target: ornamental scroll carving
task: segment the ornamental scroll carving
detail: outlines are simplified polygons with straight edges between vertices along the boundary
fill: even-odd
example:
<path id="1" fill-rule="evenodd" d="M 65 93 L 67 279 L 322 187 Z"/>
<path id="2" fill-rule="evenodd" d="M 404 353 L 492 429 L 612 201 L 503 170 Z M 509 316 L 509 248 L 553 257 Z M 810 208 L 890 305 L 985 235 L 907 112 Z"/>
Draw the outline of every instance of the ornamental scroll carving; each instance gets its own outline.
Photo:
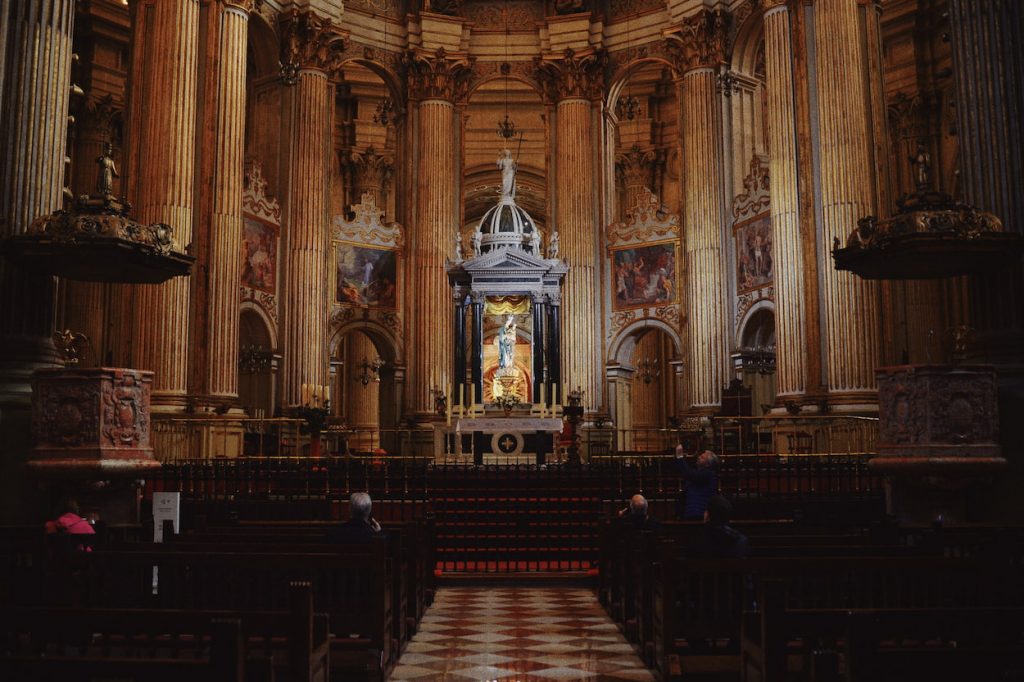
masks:
<path id="1" fill-rule="evenodd" d="M 262 173 L 262 162 L 254 159 L 248 162 L 245 173 L 245 184 L 242 197 L 243 211 L 251 214 L 258 219 L 267 220 L 275 224 L 280 225 L 281 209 L 278 199 L 267 194 L 268 183 Z"/>
<path id="2" fill-rule="evenodd" d="M 466 9 L 466 18 L 474 24 L 474 28 L 483 29 L 522 30 L 533 30 L 544 21 L 544 4 L 533 0 L 505 0 L 504 4 L 476 3 L 468 5 Z"/>
<path id="3" fill-rule="evenodd" d="M 408 51 L 403 58 L 402 66 L 407 77 L 409 98 L 416 100 L 438 99 L 453 102 L 463 99 L 467 93 L 475 58 L 466 56 L 450 56 L 443 48 L 439 48 L 431 55 Z"/>
<path id="4" fill-rule="evenodd" d="M 734 219 L 741 220 L 758 215 L 768 210 L 770 203 L 770 181 L 767 160 L 755 155 L 751 160 L 748 175 L 743 179 L 744 191 L 734 198 L 733 211 Z"/>
<path id="5" fill-rule="evenodd" d="M 85 370 L 39 370 L 34 380 L 32 431 L 36 454 L 44 456 L 74 459 L 112 459 L 150 455 L 150 387 L 152 373 L 139 370 L 102 368 Z"/>
<path id="6" fill-rule="evenodd" d="M 666 37 L 666 48 L 673 57 L 678 69 L 683 72 L 701 68 L 712 68 L 726 63 L 726 56 L 728 51 L 729 33 L 732 18 L 730 14 L 722 10 L 702 10 L 682 21 L 679 30 Z"/>
<path id="7" fill-rule="evenodd" d="M 879 371 L 879 420 L 878 453 L 882 455 L 943 456 L 999 456 L 997 390 L 994 372 L 988 367 L 911 366 L 906 368 L 888 368 Z"/>
<path id="8" fill-rule="evenodd" d="M 541 84 L 548 99 L 555 102 L 570 98 L 601 99 L 604 91 L 609 60 L 607 52 L 602 49 L 586 51 L 579 53 L 568 47 L 561 58 L 536 57 L 534 61 L 537 81 Z"/>
<path id="9" fill-rule="evenodd" d="M 649 188 L 645 187 L 639 193 L 635 205 L 626 209 L 626 220 L 608 225 L 607 238 L 609 247 L 644 243 L 679 237 L 679 216 L 667 212 L 658 197 Z"/>
<path id="10" fill-rule="evenodd" d="M 299 72 L 303 69 L 321 70 L 331 76 L 337 73 L 344 58 L 347 34 L 339 29 L 328 19 L 309 11 L 301 12 L 294 8 L 291 12 L 283 14 L 280 20 L 281 52 L 281 80 L 288 85 L 295 85 L 298 81 Z"/>
<path id="11" fill-rule="evenodd" d="M 369 246 L 392 248 L 401 251 L 404 247 L 404 231 L 399 223 L 384 224 L 382 220 L 385 211 L 378 209 L 374 192 L 363 192 L 360 203 L 350 206 L 354 216 L 350 221 L 344 215 L 335 216 L 331 222 L 331 240 L 352 242 Z"/>

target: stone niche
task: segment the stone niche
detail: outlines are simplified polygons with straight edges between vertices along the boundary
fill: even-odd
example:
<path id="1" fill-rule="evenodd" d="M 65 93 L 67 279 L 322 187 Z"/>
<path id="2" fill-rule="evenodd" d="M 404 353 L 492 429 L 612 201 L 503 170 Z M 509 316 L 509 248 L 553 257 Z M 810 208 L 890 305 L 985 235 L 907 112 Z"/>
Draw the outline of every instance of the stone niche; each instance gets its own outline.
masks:
<path id="1" fill-rule="evenodd" d="M 987 366 L 908 365 L 880 368 L 876 372 L 879 394 L 879 432 L 877 451 L 879 457 L 936 458 L 1000 458 L 998 439 L 997 379 L 994 368 Z"/>
<path id="2" fill-rule="evenodd" d="M 56 368 L 35 371 L 33 382 L 32 425 L 34 456 L 28 466 L 45 476 L 81 476 L 96 475 L 104 477 L 131 476 L 159 467 L 150 444 L 150 403 L 153 372 L 120 368 Z"/>

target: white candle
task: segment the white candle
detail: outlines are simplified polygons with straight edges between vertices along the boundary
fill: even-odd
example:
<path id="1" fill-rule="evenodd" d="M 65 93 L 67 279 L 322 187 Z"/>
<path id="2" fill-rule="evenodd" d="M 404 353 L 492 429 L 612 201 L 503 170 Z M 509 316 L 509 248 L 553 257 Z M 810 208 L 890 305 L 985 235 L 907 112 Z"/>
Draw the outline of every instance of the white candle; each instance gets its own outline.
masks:
<path id="1" fill-rule="evenodd" d="M 324 387 L 324 398 L 325 402 L 329 400 L 330 396 L 330 388 L 329 384 Z"/>
<path id="2" fill-rule="evenodd" d="M 309 400 L 308 399 L 308 383 L 302 383 L 301 390 L 301 401 L 303 405 L 308 404 Z"/>
<path id="3" fill-rule="evenodd" d="M 476 404 L 476 397 L 475 382 L 471 384 L 471 390 L 470 388 L 471 394 L 470 405 L 473 406 Z"/>

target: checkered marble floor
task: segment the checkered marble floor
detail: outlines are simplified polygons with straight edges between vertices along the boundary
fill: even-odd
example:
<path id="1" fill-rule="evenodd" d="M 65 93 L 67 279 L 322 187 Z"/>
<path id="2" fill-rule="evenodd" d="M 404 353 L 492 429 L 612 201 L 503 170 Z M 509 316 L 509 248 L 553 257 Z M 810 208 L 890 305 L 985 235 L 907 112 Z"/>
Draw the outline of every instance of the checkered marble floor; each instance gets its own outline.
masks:
<path id="1" fill-rule="evenodd" d="M 654 676 L 642 663 L 605 613 L 590 590 L 577 588 L 458 587 L 441 589 L 422 621 L 420 629 L 407 647 L 389 680 L 480 682 L 586 681 L 591 682 L 654 681 Z"/>

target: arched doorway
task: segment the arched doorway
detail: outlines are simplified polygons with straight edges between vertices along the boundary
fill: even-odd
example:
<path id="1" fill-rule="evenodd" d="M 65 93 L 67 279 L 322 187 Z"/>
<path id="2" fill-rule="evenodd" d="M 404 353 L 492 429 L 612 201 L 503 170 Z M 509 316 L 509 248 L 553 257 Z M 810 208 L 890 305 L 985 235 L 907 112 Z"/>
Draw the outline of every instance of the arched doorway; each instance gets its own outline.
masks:
<path id="1" fill-rule="evenodd" d="M 368 452 L 378 448 L 397 453 L 400 444 L 397 430 L 400 406 L 400 380 L 401 368 L 397 366 L 395 347 L 390 338 L 374 323 L 346 326 L 335 333 L 331 346 L 331 388 L 333 399 L 331 409 L 333 415 L 353 431 L 348 441 L 348 447 L 357 452 Z"/>
<path id="2" fill-rule="evenodd" d="M 612 345 L 607 375 L 611 413 L 616 433 L 616 450 L 621 451 L 658 451 L 668 446 L 671 439 L 667 431 L 671 417 L 677 416 L 682 409 L 682 344 L 678 331 L 661 320 L 645 317 L 622 331 Z"/>
<path id="3" fill-rule="evenodd" d="M 740 348 L 733 354 L 734 366 L 743 384 L 751 389 L 751 400 L 753 416 L 758 416 L 770 412 L 774 403 L 776 394 L 775 365 L 776 346 L 774 310 L 767 306 L 752 311 L 742 329 Z"/>
<path id="4" fill-rule="evenodd" d="M 276 345 L 269 327 L 264 319 L 256 310 L 243 308 L 240 315 L 239 338 L 239 398 L 242 409 L 251 417 L 256 418 L 270 417 L 274 415 L 277 364 Z"/>

